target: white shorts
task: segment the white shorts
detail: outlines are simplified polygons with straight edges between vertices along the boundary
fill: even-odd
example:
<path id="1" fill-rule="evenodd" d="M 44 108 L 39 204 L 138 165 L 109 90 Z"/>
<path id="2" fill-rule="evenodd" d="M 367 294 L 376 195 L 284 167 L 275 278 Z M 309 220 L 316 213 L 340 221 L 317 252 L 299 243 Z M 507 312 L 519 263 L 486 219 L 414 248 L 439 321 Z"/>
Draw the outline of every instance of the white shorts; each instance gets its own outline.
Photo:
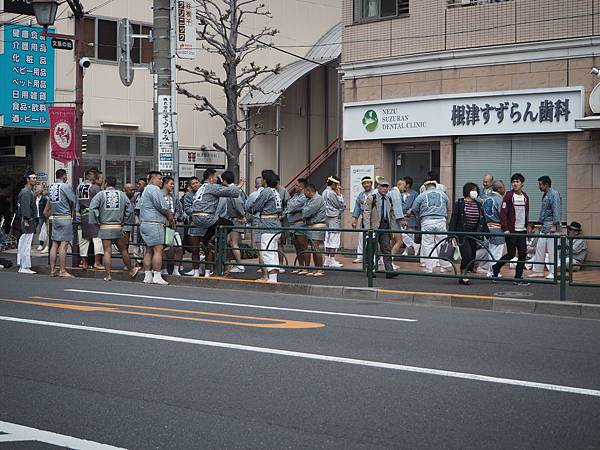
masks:
<path id="1" fill-rule="evenodd" d="M 260 252 L 265 265 L 275 266 L 273 267 L 264 267 L 268 271 L 276 270 L 278 269 L 277 265 L 279 264 L 278 249 L 278 240 L 275 236 L 275 233 L 267 233 L 263 232 L 261 235 L 260 249 L 264 251 Z"/>
<path id="2" fill-rule="evenodd" d="M 337 249 L 340 248 L 341 242 L 341 232 L 331 232 L 327 231 L 325 234 L 325 239 L 324 244 L 325 248 Z"/>

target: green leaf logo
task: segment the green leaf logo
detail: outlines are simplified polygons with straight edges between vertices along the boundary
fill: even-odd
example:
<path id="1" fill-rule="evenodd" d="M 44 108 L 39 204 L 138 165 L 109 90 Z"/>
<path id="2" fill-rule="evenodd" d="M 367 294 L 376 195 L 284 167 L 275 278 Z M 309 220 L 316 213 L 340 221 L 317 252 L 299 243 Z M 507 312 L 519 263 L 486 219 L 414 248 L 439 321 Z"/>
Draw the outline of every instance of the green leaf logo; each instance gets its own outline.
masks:
<path id="1" fill-rule="evenodd" d="M 373 110 L 369 110 L 367 111 L 366 111 L 363 117 L 362 122 L 368 132 L 372 132 L 376 130 L 378 125 L 378 117 L 377 113 Z"/>

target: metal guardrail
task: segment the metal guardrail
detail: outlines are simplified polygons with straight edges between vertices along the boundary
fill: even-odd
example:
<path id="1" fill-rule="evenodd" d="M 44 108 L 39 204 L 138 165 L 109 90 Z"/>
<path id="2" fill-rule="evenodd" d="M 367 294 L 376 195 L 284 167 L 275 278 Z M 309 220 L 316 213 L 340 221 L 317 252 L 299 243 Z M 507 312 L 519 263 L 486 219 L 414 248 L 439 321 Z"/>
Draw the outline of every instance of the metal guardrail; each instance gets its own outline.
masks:
<path id="1" fill-rule="evenodd" d="M 321 270 L 331 272 L 362 273 L 366 275 L 366 285 L 373 288 L 375 274 L 387 274 L 457 279 L 461 278 L 478 279 L 499 282 L 511 282 L 520 280 L 515 278 L 479 276 L 471 273 L 461 273 L 455 268 L 456 261 L 435 254 L 435 250 L 448 240 L 475 239 L 479 248 L 487 249 L 489 259 L 474 258 L 472 264 L 497 262 L 490 253 L 484 238 L 501 236 L 505 238 L 514 235 L 508 233 L 501 235 L 493 233 L 475 232 L 432 232 L 428 231 L 391 229 L 377 230 L 338 228 L 326 230 L 344 233 L 362 233 L 364 242 L 361 267 L 349 268 L 309 266 L 297 265 L 297 257 L 291 265 L 286 254 L 277 250 L 286 264 L 271 265 L 260 263 L 244 263 L 244 266 L 267 269 L 271 267 L 288 269 Z M 600 287 L 600 284 L 575 282 L 573 278 L 573 268 L 600 268 L 600 264 L 590 263 L 575 263 L 573 259 L 572 240 L 577 239 L 600 241 L 600 236 L 570 236 L 555 234 L 536 234 L 528 235 L 518 234 L 519 236 L 552 239 L 556 250 L 553 261 L 506 261 L 512 263 L 541 264 L 552 266 L 554 276 L 552 280 L 527 278 L 527 282 L 534 284 L 559 285 L 560 300 L 566 300 L 567 286 Z M 227 252 L 233 250 L 227 243 L 227 235 L 229 231 L 237 231 L 242 233 L 268 231 L 275 235 L 272 239 L 278 238 L 282 233 L 296 233 L 309 228 L 277 227 L 279 228 L 243 226 L 218 226 L 214 237 L 208 245 L 214 248 L 214 259 L 206 260 L 162 259 L 167 263 L 181 264 L 186 263 L 209 265 L 213 267 L 216 274 L 225 276 L 227 266 L 236 265 L 227 261 Z M 427 255 L 399 255 L 378 251 L 378 238 L 381 233 L 390 234 L 437 235 L 443 237 Z M 405 261 L 418 261 L 422 259 L 433 259 L 450 262 L 453 273 L 447 273 L 401 270 L 386 271 L 378 269 L 377 262 L 381 258 L 400 258 Z M 358 254 L 353 251 L 337 251 L 336 255 L 353 257 Z M 185 244 L 185 249 L 196 248 L 207 249 L 207 244 L 203 242 L 197 246 Z M 194 224 L 178 224 L 176 229 L 183 230 L 193 228 Z M 309 252 L 315 254 L 330 254 L 324 250 L 310 248 Z M 250 247 L 254 251 L 259 252 L 276 251 Z M 132 261 L 144 259 L 130 254 Z M 143 246 L 143 242 L 130 242 L 130 244 Z M 77 249 L 70 256 L 79 255 Z M 120 255 L 112 257 L 118 259 Z"/>

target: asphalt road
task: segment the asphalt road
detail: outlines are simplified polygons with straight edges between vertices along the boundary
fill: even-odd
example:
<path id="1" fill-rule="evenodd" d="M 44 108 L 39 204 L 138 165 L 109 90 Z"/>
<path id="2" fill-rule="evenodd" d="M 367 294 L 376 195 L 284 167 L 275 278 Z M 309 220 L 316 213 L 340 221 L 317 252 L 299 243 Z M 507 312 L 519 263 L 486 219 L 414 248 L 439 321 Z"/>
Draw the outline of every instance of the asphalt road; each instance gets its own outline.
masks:
<path id="1" fill-rule="evenodd" d="M 0 449 L 56 448 L 49 444 L 13 441 L 21 437 L 74 448 L 198 449 L 203 448 L 365 448 L 600 448 L 600 321 L 394 304 L 180 287 L 167 287 L 83 279 L 65 280 L 0 272 Z"/>

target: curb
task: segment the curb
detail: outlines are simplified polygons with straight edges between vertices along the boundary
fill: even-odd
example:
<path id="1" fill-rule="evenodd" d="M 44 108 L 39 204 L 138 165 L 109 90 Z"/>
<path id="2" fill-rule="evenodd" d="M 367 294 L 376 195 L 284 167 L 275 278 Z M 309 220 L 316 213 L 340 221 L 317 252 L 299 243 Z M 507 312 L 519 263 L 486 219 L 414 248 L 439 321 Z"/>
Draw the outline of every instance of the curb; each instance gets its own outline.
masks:
<path id="1" fill-rule="evenodd" d="M 309 296 L 311 297 L 362 300 L 374 302 L 388 302 L 454 308 L 462 308 L 502 312 L 548 315 L 573 318 L 600 320 L 600 305 L 563 301 L 517 299 L 501 297 L 424 292 L 401 291 L 378 288 L 314 285 L 285 283 L 269 284 L 256 281 L 221 277 L 177 277 L 167 276 L 168 281 L 173 285 L 201 287 L 216 289 L 239 290 Z M 79 278 L 103 279 L 105 271 L 89 271 L 73 270 L 70 272 Z M 124 272 L 117 272 L 113 274 L 113 280 L 133 282 Z M 49 275 L 48 267 L 39 267 L 35 269 L 38 274 Z"/>

